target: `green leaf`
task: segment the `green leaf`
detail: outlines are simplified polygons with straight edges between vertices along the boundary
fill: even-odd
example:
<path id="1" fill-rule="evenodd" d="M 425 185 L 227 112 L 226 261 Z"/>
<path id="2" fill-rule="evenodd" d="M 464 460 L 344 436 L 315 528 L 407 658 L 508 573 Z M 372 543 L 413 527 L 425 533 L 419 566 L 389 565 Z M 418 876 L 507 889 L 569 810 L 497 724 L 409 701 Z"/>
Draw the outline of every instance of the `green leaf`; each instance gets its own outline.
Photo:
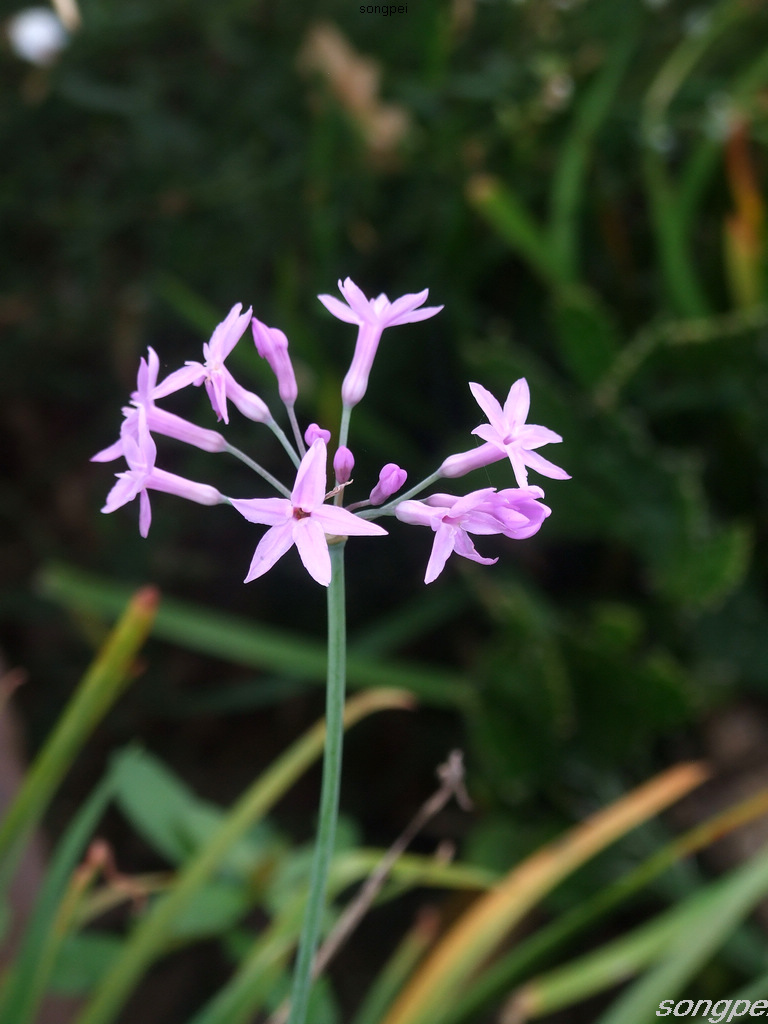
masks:
<path id="1" fill-rule="evenodd" d="M 693 899 L 662 913 L 640 926 L 593 951 L 533 979 L 515 993 L 507 1004 L 508 1015 L 528 1020 L 555 1012 L 622 983 L 659 959 L 678 936 L 682 927 L 694 916 L 700 921 L 700 904 L 711 902 L 712 894 L 704 890 Z"/>
<path id="2" fill-rule="evenodd" d="M 71 876 L 112 794 L 111 780 L 108 775 L 92 793 L 76 815 L 55 851 L 22 941 L 20 951 L 5 981 L 0 998 L 0 1024 L 22 1024 L 33 1019 L 36 1010 L 48 986 L 50 976 L 58 957 L 60 947 L 70 924 L 71 906 L 65 906 Z"/>
<path id="3" fill-rule="evenodd" d="M 657 965 L 621 995 L 596 1024 L 647 1024 L 649 1008 L 658 1007 L 661 1000 L 673 997 L 694 978 L 742 920 L 768 892 L 768 855 L 763 852 L 710 888 L 703 899 L 701 893 L 694 897 L 699 903 L 697 912 L 684 919 L 684 924 L 675 934 Z M 711 890 L 717 893 L 716 899 L 708 898 Z"/>
<path id="4" fill-rule="evenodd" d="M 123 941 L 120 937 L 105 932 L 88 931 L 69 935 L 62 944 L 51 974 L 50 989 L 60 995 L 76 996 L 88 993 L 111 967 L 122 950 Z"/>
<path id="5" fill-rule="evenodd" d="M 255 622 L 170 598 L 164 598 L 155 622 L 153 635 L 191 650 L 222 658 L 230 662 L 279 673 L 294 679 L 308 679 L 316 683 L 325 682 L 326 646 L 286 630 L 260 626 Z M 454 706 L 471 700 L 471 691 L 465 679 L 450 670 L 351 654 L 346 661 L 349 686 L 370 687 L 400 687 L 437 706 Z M 109 619 L 123 608 L 130 588 L 66 566 L 50 565 L 40 576 L 40 586 L 46 595 L 79 612 Z"/>
<path id="6" fill-rule="evenodd" d="M 232 927 L 246 914 L 253 904 L 253 895 L 243 883 L 214 879 L 196 892 L 180 915 L 173 923 L 169 931 L 169 939 L 186 942 L 217 935 Z"/>
<path id="7" fill-rule="evenodd" d="M 220 826 L 225 816 L 222 810 L 200 799 L 163 764 L 147 752 L 134 748 L 130 748 L 117 754 L 112 763 L 112 773 L 116 788 L 116 802 L 140 834 L 159 852 L 174 864 L 182 864 L 204 845 Z M 253 832 L 230 849 L 219 868 L 243 876 L 252 871 L 267 852 L 274 850 L 274 843 L 268 831 L 262 827 L 263 842 L 258 840 Z"/>

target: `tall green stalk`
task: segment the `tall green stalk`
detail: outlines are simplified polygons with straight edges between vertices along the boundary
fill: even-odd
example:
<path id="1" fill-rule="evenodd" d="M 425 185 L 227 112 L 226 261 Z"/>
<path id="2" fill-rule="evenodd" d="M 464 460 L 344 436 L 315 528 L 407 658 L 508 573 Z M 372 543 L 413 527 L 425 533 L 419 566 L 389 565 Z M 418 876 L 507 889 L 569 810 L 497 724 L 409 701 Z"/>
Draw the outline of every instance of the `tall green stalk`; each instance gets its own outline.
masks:
<path id="1" fill-rule="evenodd" d="M 27 773 L 23 783 L 0 825 L 0 889 L 12 878 L 27 839 L 42 817 L 51 798 L 87 738 L 132 679 L 132 666 L 138 652 L 150 633 L 158 607 L 159 594 L 154 587 L 143 587 L 135 593 L 98 653 L 60 717 L 55 728 Z"/>
<path id="2" fill-rule="evenodd" d="M 344 559 L 345 541 L 329 545 L 332 567 L 332 578 L 327 593 L 328 623 L 328 649 L 326 705 L 326 732 L 318 829 L 310 879 L 309 892 L 294 971 L 289 1024 L 304 1024 L 306 1017 L 312 982 L 312 965 L 319 938 L 325 906 L 328 875 L 334 847 L 340 790 L 343 738 L 343 715 L 345 694 L 346 642 Z"/>

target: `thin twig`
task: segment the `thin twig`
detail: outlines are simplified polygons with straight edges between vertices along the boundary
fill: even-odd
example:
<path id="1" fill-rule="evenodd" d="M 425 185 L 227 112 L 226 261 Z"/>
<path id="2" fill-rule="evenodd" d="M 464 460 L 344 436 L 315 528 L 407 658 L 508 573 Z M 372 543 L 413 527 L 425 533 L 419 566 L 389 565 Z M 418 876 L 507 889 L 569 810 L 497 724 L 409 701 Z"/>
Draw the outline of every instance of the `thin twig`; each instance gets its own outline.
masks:
<path id="1" fill-rule="evenodd" d="M 406 828 L 384 855 L 377 866 L 342 913 L 330 933 L 317 952 L 312 965 L 312 975 L 313 981 L 322 973 L 363 919 L 381 890 L 396 861 L 401 857 L 415 837 L 434 816 L 454 797 L 462 810 L 471 810 L 472 804 L 464 784 L 464 768 L 462 751 L 454 750 L 437 770 L 440 786 L 431 797 L 426 800 Z M 290 1010 L 290 1003 L 286 1000 L 269 1019 L 268 1024 L 286 1024 Z"/>

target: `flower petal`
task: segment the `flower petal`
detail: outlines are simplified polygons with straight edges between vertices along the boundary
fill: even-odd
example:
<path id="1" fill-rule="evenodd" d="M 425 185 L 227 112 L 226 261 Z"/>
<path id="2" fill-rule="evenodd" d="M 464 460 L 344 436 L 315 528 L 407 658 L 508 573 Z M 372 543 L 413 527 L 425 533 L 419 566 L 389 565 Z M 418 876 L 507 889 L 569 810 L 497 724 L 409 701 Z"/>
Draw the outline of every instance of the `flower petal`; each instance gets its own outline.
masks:
<path id="1" fill-rule="evenodd" d="M 528 466 L 543 475 L 553 479 L 569 479 L 572 477 L 564 470 L 535 452 L 526 451 L 522 453 L 524 461 Z"/>
<path id="2" fill-rule="evenodd" d="M 262 499 L 230 499 L 233 507 L 246 519 L 251 522 L 265 525 L 276 526 L 291 520 L 293 508 L 291 502 L 282 498 L 264 498 Z"/>
<path id="3" fill-rule="evenodd" d="M 320 584 L 327 587 L 331 582 L 332 570 L 327 541 L 322 526 L 313 516 L 294 522 L 293 527 L 293 537 L 303 564 L 311 576 Z"/>
<path id="4" fill-rule="evenodd" d="M 503 408 L 503 412 L 508 424 L 515 428 L 522 426 L 526 421 L 530 407 L 530 391 L 526 378 L 519 378 L 511 387 Z"/>
<path id="5" fill-rule="evenodd" d="M 123 456 L 123 442 L 121 437 L 110 446 L 101 450 L 91 457 L 89 461 L 96 462 L 108 462 Z"/>
<path id="6" fill-rule="evenodd" d="M 216 326 L 207 345 L 208 349 L 207 361 L 223 362 L 230 353 L 250 322 L 252 310 L 248 310 L 245 314 L 241 314 L 242 303 L 236 303 L 230 310 L 226 318 Z"/>
<path id="7" fill-rule="evenodd" d="M 137 390 L 131 395 L 141 403 L 146 405 L 151 403 L 159 369 L 159 359 L 154 349 L 148 346 L 148 362 L 143 356 L 140 360 L 137 378 Z"/>
<path id="8" fill-rule="evenodd" d="M 206 373 L 205 368 L 200 362 L 188 362 L 186 365 L 168 375 L 163 381 L 154 388 L 153 395 L 154 400 L 165 397 L 189 385 L 202 383 Z"/>
<path id="9" fill-rule="evenodd" d="M 494 426 L 489 423 L 484 423 L 474 428 L 471 433 L 486 441 L 487 445 L 493 445 L 502 452 L 506 452 L 507 446 L 503 440 L 503 436 Z M 485 449 L 487 451 L 487 446 L 481 446 L 478 451 Z"/>
<path id="10" fill-rule="evenodd" d="M 393 326 L 422 321 L 432 317 L 442 311 L 444 305 L 433 307 L 425 307 L 420 309 L 416 309 L 398 316 L 394 319 L 387 319 L 387 326 Z"/>
<path id="11" fill-rule="evenodd" d="M 477 552 L 471 539 L 466 533 L 461 532 L 456 538 L 454 548 L 456 554 L 481 564 L 487 565 L 494 564 L 498 561 L 498 558 L 487 558 L 482 556 Z"/>
<path id="12" fill-rule="evenodd" d="M 218 420 L 223 420 L 227 424 L 229 423 L 227 403 L 227 399 L 226 380 L 222 372 L 216 372 L 209 375 L 205 383 L 206 389 L 213 409 L 216 415 Z"/>
<path id="13" fill-rule="evenodd" d="M 546 427 L 539 425 L 528 424 L 516 433 L 518 441 L 522 447 L 529 450 L 537 448 L 549 443 L 557 443 L 562 442 L 562 436 Z"/>
<path id="14" fill-rule="evenodd" d="M 448 558 L 454 549 L 454 545 L 458 531 L 456 527 L 440 524 L 437 529 L 424 580 L 426 584 L 430 583 L 440 575 Z"/>
<path id="15" fill-rule="evenodd" d="M 108 514 L 123 506 L 135 498 L 142 482 L 129 472 L 117 474 L 117 481 L 110 490 L 100 512 Z"/>
<path id="16" fill-rule="evenodd" d="M 346 305 L 336 298 L 329 295 L 324 294 L 316 296 L 332 315 L 341 320 L 348 323 L 354 324 L 359 326 L 361 322 L 361 318 Z"/>
<path id="17" fill-rule="evenodd" d="M 380 319 L 373 310 L 374 301 L 368 300 L 363 292 L 348 276 L 343 283 L 339 282 L 338 287 L 352 310 L 360 319 L 370 323 L 378 323 Z M 380 297 L 384 299 L 382 305 L 386 308 L 390 307 L 385 295 Z"/>
<path id="18" fill-rule="evenodd" d="M 387 324 L 391 325 L 402 316 L 409 314 L 424 303 L 428 296 L 428 289 L 425 289 L 418 293 L 410 293 L 397 298 L 394 302 L 390 304 L 387 316 Z"/>
<path id="19" fill-rule="evenodd" d="M 499 435 L 503 438 L 507 431 L 507 424 L 501 406 L 494 396 L 486 389 L 479 384 L 470 382 L 469 386 L 472 393 L 479 406 L 486 415 L 491 425 L 495 428 Z M 491 438 L 485 438 L 487 441 Z"/>
<path id="20" fill-rule="evenodd" d="M 521 450 L 517 444 L 511 444 L 507 446 L 507 453 L 519 488 L 527 488 L 528 480 L 526 465 L 530 465 L 529 458 L 538 458 L 545 462 L 540 456 Z"/>
<path id="21" fill-rule="evenodd" d="M 311 518 L 319 524 L 327 534 L 338 536 L 374 536 L 387 535 L 387 530 L 375 523 L 370 522 L 340 507 L 331 505 L 324 505 L 312 511 Z"/>
<path id="22" fill-rule="evenodd" d="M 294 544 L 292 522 L 288 522 L 278 526 L 273 526 L 261 539 L 256 549 L 247 576 L 243 582 L 247 583 L 261 576 L 269 570 Z"/>
<path id="23" fill-rule="evenodd" d="M 140 502 L 140 510 L 139 523 L 140 533 L 143 538 L 147 538 L 151 522 L 151 507 L 148 493 L 145 489 L 140 492 L 139 498 Z"/>
<path id="24" fill-rule="evenodd" d="M 299 467 L 291 498 L 294 507 L 298 507 L 310 512 L 315 508 L 323 504 L 326 490 L 326 480 L 327 448 L 322 438 L 317 438 L 313 443 L 303 458 Z"/>

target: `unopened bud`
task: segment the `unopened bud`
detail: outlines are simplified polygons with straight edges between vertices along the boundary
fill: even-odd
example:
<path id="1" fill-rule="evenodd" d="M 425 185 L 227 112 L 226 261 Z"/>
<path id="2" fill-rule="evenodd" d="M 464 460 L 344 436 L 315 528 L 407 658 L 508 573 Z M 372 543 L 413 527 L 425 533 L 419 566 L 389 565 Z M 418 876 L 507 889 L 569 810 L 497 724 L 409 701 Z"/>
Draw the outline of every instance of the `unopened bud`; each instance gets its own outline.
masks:
<path id="1" fill-rule="evenodd" d="M 277 379 L 280 398 L 286 406 L 293 406 L 298 393 L 296 378 L 288 350 L 288 341 L 286 335 L 279 329 L 269 327 L 253 316 L 251 324 L 255 344 L 258 354 L 267 360 Z"/>
<path id="2" fill-rule="evenodd" d="M 393 494 L 400 490 L 404 483 L 407 477 L 407 472 L 395 464 L 387 464 L 382 469 L 379 476 L 379 481 L 372 491 L 369 499 L 372 505 L 377 505 L 382 503 Z"/>
<path id="3" fill-rule="evenodd" d="M 331 431 L 321 428 L 317 423 L 312 423 L 307 428 L 304 435 L 304 439 L 308 447 L 311 447 L 314 442 L 318 439 L 322 439 L 327 446 L 331 438 Z"/>
<path id="4" fill-rule="evenodd" d="M 334 455 L 333 464 L 336 480 L 340 484 L 345 484 L 350 480 L 354 464 L 354 457 L 350 449 L 345 446 L 340 446 Z"/>

